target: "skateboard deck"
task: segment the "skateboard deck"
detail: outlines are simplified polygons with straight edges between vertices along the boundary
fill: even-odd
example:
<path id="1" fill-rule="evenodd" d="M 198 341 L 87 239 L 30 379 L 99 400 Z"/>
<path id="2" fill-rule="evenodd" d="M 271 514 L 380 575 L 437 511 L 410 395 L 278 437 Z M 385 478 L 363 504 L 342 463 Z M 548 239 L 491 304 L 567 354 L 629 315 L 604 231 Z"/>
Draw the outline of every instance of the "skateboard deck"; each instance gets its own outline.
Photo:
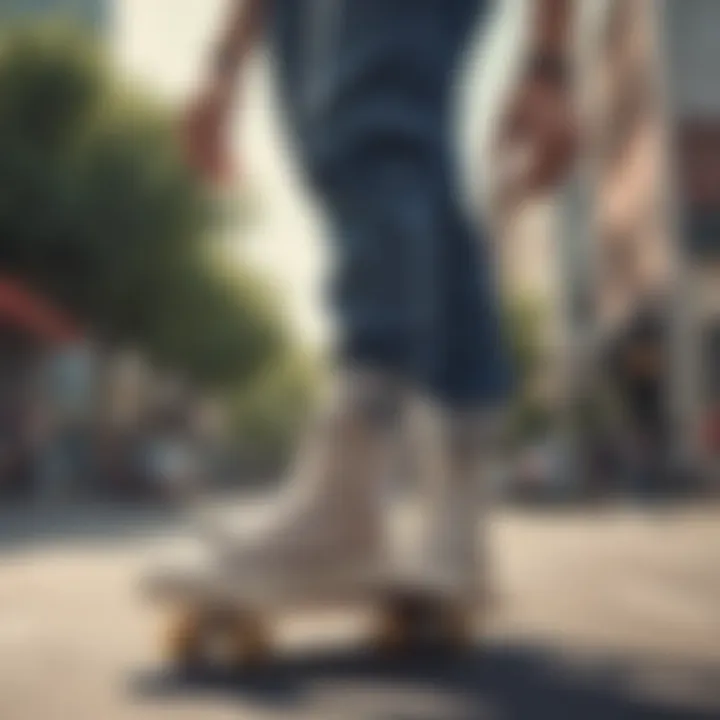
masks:
<path id="1" fill-rule="evenodd" d="M 273 655 L 273 631 L 276 623 L 286 615 L 326 612 L 332 610 L 372 610 L 373 618 L 370 645 L 382 652 L 399 652 L 422 643 L 460 648 L 469 644 L 473 635 L 475 608 L 456 602 L 440 584 L 419 583 L 413 578 L 355 569 L 322 577 L 311 572 L 303 581 L 254 578 L 251 583 L 215 569 L 206 568 L 192 572 L 154 572 L 144 578 L 144 591 L 152 601 L 161 605 L 168 616 L 169 626 L 164 633 L 163 642 L 167 659 L 177 668 L 187 670 L 218 664 L 241 668 L 261 663 Z"/>

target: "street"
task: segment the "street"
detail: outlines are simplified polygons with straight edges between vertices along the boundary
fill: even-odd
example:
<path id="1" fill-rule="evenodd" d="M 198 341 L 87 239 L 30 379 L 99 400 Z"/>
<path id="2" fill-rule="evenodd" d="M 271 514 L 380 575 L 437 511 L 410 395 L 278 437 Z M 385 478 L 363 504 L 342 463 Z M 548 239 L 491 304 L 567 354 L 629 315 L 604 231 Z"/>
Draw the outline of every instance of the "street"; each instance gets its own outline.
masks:
<path id="1" fill-rule="evenodd" d="M 720 717 L 720 510 L 711 506 L 649 513 L 633 510 L 501 511 L 493 521 L 492 534 L 498 590 L 494 614 L 475 650 L 455 657 L 417 655 L 403 659 L 373 656 L 362 644 L 363 618 L 337 616 L 290 618 L 279 627 L 278 655 L 266 666 L 239 676 L 186 681 L 167 672 L 158 641 L 162 617 L 139 596 L 136 583 L 152 552 L 173 541 L 179 522 L 165 512 L 129 510 L 0 511 L 0 719 L 5 720 L 219 720 L 229 719 L 398 720 L 510 718 L 676 718 L 680 720 Z"/>

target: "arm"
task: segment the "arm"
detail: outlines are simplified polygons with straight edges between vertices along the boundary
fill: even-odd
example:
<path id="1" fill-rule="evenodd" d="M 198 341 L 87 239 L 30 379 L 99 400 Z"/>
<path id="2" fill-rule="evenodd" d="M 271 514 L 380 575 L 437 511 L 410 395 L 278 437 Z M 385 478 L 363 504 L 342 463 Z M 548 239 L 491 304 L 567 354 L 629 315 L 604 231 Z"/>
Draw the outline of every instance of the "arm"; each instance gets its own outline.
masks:
<path id="1" fill-rule="evenodd" d="M 226 21 L 222 25 L 218 41 L 213 45 L 209 65 L 202 82 L 200 91 L 190 106 L 185 125 L 185 141 L 187 157 L 190 166 L 204 178 L 213 182 L 225 182 L 231 174 L 229 144 L 229 122 L 238 85 L 249 57 L 261 33 L 266 17 L 270 0 L 232 0 Z"/>
<path id="2" fill-rule="evenodd" d="M 533 0 L 533 14 L 530 20 L 529 46 L 526 60 L 524 81 L 529 82 L 539 82 L 565 88 L 569 85 L 572 60 L 572 48 L 574 21 L 576 6 L 575 0 Z"/>
<path id="3" fill-rule="evenodd" d="M 270 0 L 233 0 L 230 4 L 228 15 L 226 20 L 222 27 L 219 39 L 215 46 L 211 72 L 217 79 L 222 79 L 233 82 L 239 78 L 244 67 L 246 59 L 252 51 L 263 28 Z"/>
<path id="4" fill-rule="evenodd" d="M 575 140 L 575 123 L 572 92 L 572 67 L 574 19 L 578 4 L 575 0 L 532 0 L 529 30 L 524 61 L 518 83 L 500 128 L 499 147 L 501 158 L 508 158 L 500 184 L 498 201 L 501 206 L 520 202 L 529 195 L 549 189 L 559 182 L 574 156 Z"/>
<path id="5" fill-rule="evenodd" d="M 531 24 L 531 35 L 530 46 L 532 51 L 536 54 L 552 57 L 561 57 L 566 59 L 569 53 L 571 40 L 571 29 L 574 6 L 573 0 L 536 0 L 533 4 L 535 15 Z"/>

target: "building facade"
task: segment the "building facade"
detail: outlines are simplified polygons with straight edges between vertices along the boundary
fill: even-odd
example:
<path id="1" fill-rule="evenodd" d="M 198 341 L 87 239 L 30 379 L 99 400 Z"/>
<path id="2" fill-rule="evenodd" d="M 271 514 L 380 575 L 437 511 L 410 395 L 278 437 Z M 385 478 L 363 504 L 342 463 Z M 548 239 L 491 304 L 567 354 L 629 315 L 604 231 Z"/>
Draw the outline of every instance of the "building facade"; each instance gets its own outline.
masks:
<path id="1" fill-rule="evenodd" d="M 720 87 L 715 76 L 720 65 L 720 43 L 716 43 L 716 29 L 720 23 L 720 3 L 709 0 L 603 0 L 603 12 L 594 19 L 594 42 L 584 43 L 579 86 L 586 93 L 582 103 L 588 135 L 584 172 L 586 203 L 584 222 L 591 247 L 584 268 L 575 268 L 588 288 L 590 310 L 583 322 L 591 324 L 596 344 L 628 324 L 640 309 L 654 307 L 666 327 L 668 340 L 663 359 L 667 410 L 678 452 L 687 458 L 702 461 L 708 451 L 703 430 L 709 416 L 720 407 L 720 253 Z"/>
<path id="2" fill-rule="evenodd" d="M 532 257 L 533 276 L 559 278 L 562 287 L 556 307 L 559 344 L 556 358 L 562 380 L 561 403 L 583 393 L 587 386 L 602 382 L 604 348 L 649 307 L 664 326 L 662 353 L 663 396 L 676 454 L 702 466 L 708 458 L 706 427 L 713 414 L 717 419 L 716 455 L 720 456 L 720 88 L 717 78 L 720 56 L 717 29 L 720 25 L 720 2 L 711 0 L 589 0 L 579 3 L 577 42 L 577 93 L 584 139 L 582 156 L 568 185 L 558 194 L 559 222 L 544 229 L 555 236 L 542 240 L 544 258 Z M 514 258 L 531 256 L 522 250 L 527 240 L 518 215 L 527 211 L 528 202 L 518 203 L 502 224 L 509 229 L 503 245 L 516 275 L 519 266 Z M 524 274 L 510 279 L 516 287 L 528 282 Z M 537 226 L 528 234 L 538 236 Z"/>

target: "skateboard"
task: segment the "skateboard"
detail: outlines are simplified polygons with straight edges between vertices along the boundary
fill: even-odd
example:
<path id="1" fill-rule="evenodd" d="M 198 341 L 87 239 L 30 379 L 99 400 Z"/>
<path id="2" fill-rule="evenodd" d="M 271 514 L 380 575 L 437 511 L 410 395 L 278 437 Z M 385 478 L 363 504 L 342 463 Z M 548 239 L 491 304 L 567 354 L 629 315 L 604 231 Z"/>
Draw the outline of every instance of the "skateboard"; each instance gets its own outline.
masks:
<path id="1" fill-rule="evenodd" d="M 332 610 L 371 609 L 373 620 L 369 642 L 372 649 L 386 655 L 402 654 L 426 647 L 454 651 L 466 649 L 472 644 L 475 626 L 476 607 L 454 601 L 439 587 L 433 588 L 411 581 L 358 575 L 351 581 L 323 585 L 307 582 L 300 586 L 273 584 L 241 585 L 229 577 L 209 574 L 152 574 L 147 577 L 144 590 L 151 600 L 160 605 L 167 620 L 162 639 L 164 654 L 171 666 L 182 672 L 200 671 L 218 666 L 238 670 L 261 666 L 274 656 L 273 632 L 276 622 L 288 615 L 306 614 Z"/>

